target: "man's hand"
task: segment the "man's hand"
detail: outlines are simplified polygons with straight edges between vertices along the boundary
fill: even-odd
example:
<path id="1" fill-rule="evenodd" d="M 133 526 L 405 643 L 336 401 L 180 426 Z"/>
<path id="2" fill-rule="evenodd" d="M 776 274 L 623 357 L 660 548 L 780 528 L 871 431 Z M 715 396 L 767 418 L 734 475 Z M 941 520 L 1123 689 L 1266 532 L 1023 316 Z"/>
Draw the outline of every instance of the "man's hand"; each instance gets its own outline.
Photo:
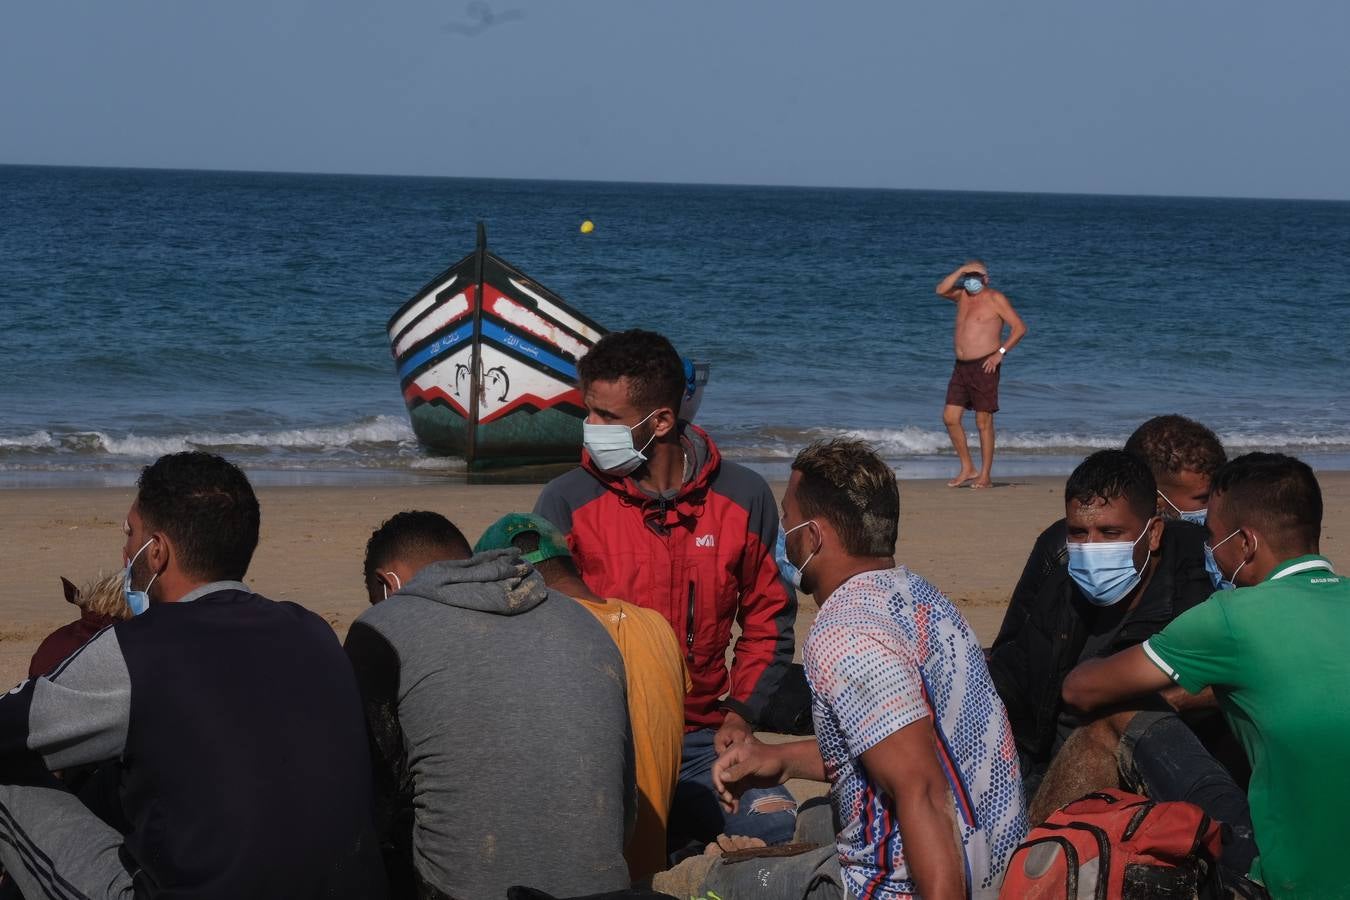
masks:
<path id="1" fill-rule="evenodd" d="M 713 768 L 712 775 L 714 787 L 722 806 L 729 812 L 735 812 L 739 795 L 752 788 L 777 786 L 785 782 L 788 776 L 786 760 L 778 745 L 763 744 L 752 736 L 733 745 L 719 757 Z"/>
<path id="2" fill-rule="evenodd" d="M 987 374 L 992 374 L 1000 367 L 1004 355 L 996 351 L 986 357 L 982 364 L 982 370 Z"/>
<path id="3" fill-rule="evenodd" d="M 976 262 L 971 262 L 958 268 L 959 272 L 976 272 L 988 279 L 988 270 L 983 264 Z"/>
<path id="4" fill-rule="evenodd" d="M 724 721 L 716 733 L 714 740 L 714 748 L 718 754 L 724 753 L 730 746 L 753 738 L 753 730 L 748 722 L 738 713 L 731 711 L 727 711 Z"/>

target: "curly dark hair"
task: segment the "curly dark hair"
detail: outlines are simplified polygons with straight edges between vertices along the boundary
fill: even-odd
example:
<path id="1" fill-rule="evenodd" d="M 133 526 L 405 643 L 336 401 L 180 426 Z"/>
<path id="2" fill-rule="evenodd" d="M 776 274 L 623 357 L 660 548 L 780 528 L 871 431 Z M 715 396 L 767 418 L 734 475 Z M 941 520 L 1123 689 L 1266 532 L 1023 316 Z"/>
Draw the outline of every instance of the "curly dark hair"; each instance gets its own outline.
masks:
<path id="1" fill-rule="evenodd" d="M 1318 550 L 1324 508 L 1320 486 L 1311 468 L 1298 458 L 1276 453 L 1253 452 L 1237 457 L 1222 467 L 1212 478 L 1213 496 L 1220 497 L 1234 525 L 1254 525 L 1284 554 L 1299 555 Z"/>
<path id="2" fill-rule="evenodd" d="M 259 504 L 246 476 L 239 468 L 218 455 L 196 451 L 167 454 L 143 469 L 138 479 L 137 509 L 148 531 L 164 531 L 176 548 L 181 568 L 187 574 L 210 581 L 243 579 L 258 543 L 260 520 Z"/>
<path id="3" fill-rule="evenodd" d="M 461 531 L 443 515 L 429 511 L 405 511 L 396 514 L 385 521 L 373 532 L 367 543 L 363 571 L 367 591 L 373 596 L 379 587 L 375 572 L 398 559 L 432 560 L 437 559 L 465 559 L 473 555 L 470 546 Z"/>
<path id="4" fill-rule="evenodd" d="M 1180 415 L 1170 414 L 1151 418 L 1139 426 L 1126 442 L 1124 449 L 1144 461 L 1157 478 L 1189 470 L 1211 477 L 1227 460 L 1225 450 L 1214 432 L 1202 424 Z"/>
<path id="5" fill-rule="evenodd" d="M 836 439 L 813 443 L 798 453 L 790 467 L 801 474 L 795 499 L 805 518 L 822 517 L 831 523 L 848 553 L 855 556 L 888 556 L 893 555 L 898 534 L 899 506 L 898 485 L 893 471 L 867 443 L 855 440 Z"/>
<path id="6" fill-rule="evenodd" d="M 663 407 L 671 409 L 678 415 L 686 386 L 686 381 L 683 361 L 669 340 L 658 333 L 636 329 L 604 335 L 577 364 L 578 378 L 584 390 L 586 384 L 595 381 L 615 381 L 626 377 L 629 381 L 630 403 L 644 410 L 652 410 Z"/>
<path id="7" fill-rule="evenodd" d="M 1065 485 L 1065 503 L 1075 500 L 1085 505 L 1099 499 L 1107 502 L 1123 497 L 1136 514 L 1146 520 L 1155 515 L 1157 499 L 1156 481 L 1148 466 L 1136 455 L 1120 450 L 1100 450 L 1090 455 L 1074 469 Z"/>

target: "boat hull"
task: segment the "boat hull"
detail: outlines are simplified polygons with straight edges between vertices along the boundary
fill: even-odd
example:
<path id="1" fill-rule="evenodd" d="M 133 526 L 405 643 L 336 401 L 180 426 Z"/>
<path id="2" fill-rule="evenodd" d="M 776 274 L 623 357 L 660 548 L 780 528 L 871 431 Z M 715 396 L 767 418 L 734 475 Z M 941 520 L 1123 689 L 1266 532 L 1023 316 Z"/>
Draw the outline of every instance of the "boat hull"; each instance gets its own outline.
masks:
<path id="1" fill-rule="evenodd" d="M 478 250 L 438 275 L 390 318 L 387 330 L 411 424 L 420 443 L 432 452 L 463 457 L 471 468 L 574 461 L 579 457 L 584 409 L 576 383 L 576 363 L 606 331 L 501 258 L 487 252 L 481 230 Z"/>

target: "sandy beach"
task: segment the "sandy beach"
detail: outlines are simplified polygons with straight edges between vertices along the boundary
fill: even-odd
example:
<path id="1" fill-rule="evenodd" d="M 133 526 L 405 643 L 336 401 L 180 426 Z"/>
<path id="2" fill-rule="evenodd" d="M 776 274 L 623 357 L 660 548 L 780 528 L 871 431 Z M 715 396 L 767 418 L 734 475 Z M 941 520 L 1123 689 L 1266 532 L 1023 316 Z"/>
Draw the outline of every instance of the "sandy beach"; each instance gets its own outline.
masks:
<path id="1" fill-rule="evenodd" d="M 437 510 L 455 521 L 472 541 L 500 514 L 532 508 L 538 485 L 446 485 L 408 487 L 265 487 L 258 490 L 262 511 L 262 536 L 248 579 L 259 592 L 277 600 L 293 600 L 323 615 L 341 636 L 367 604 L 360 578 L 365 543 L 375 525 L 396 511 L 418 508 Z M 922 574 L 954 599 L 986 643 L 997 633 L 1004 605 L 1039 530 L 1062 514 L 1062 477 L 1013 478 L 1006 486 L 986 491 L 950 490 L 940 481 L 905 481 L 901 483 L 902 519 L 896 559 Z M 59 575 L 79 582 L 121 566 L 122 522 L 134 494 L 134 488 L 0 490 L 0 546 L 5 547 L 5 565 L 0 568 L 0 590 L 6 598 L 0 634 L 0 682 L 21 681 L 36 644 L 51 630 L 74 619 L 75 609 L 63 600 Z M 1322 550 L 1336 563 L 1350 566 L 1350 472 L 1319 473 L 1326 503 Z M 805 633 L 817 609 L 808 597 L 801 599 L 798 638 Z M 773 485 L 779 496 L 784 485 Z"/>

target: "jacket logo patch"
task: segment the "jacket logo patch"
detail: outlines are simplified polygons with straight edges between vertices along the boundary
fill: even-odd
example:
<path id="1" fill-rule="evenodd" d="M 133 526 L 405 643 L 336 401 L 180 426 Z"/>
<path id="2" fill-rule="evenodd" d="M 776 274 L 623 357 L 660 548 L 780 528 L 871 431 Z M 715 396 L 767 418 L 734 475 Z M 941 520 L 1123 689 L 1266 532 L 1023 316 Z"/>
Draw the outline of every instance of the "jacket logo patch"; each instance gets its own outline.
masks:
<path id="1" fill-rule="evenodd" d="M 710 533 L 705 535 L 695 537 L 695 545 L 699 547 L 716 547 L 715 534 Z"/>

